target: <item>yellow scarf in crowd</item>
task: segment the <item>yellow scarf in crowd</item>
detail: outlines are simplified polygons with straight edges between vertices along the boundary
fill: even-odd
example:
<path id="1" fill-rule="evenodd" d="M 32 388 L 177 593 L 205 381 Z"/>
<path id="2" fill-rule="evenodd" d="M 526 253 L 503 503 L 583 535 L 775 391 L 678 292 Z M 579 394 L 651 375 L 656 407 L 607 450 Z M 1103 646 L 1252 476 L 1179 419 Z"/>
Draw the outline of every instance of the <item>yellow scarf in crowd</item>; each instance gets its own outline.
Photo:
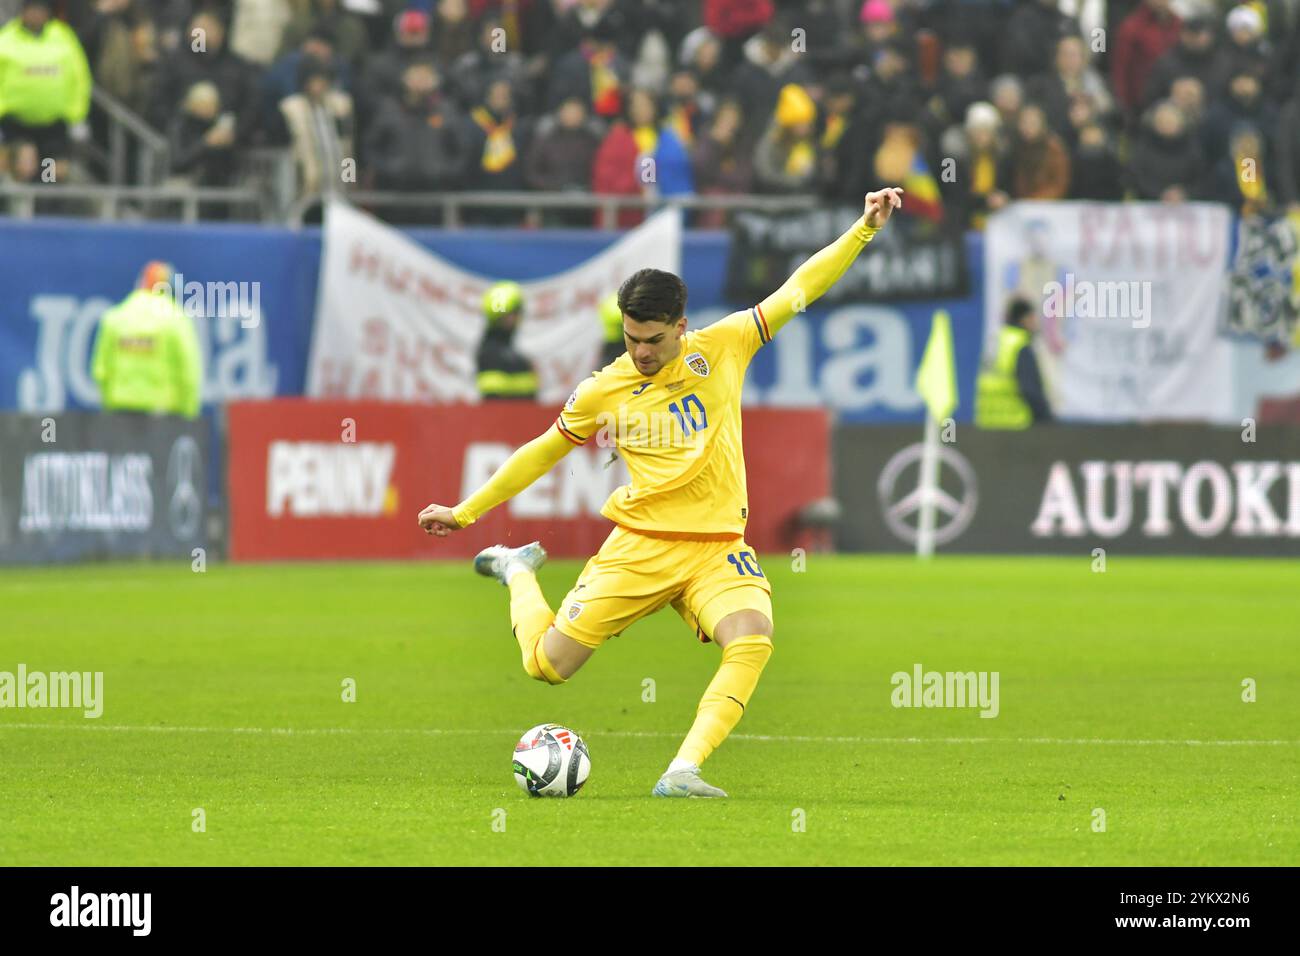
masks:
<path id="1" fill-rule="evenodd" d="M 495 120 L 490 112 L 482 105 L 472 111 L 472 118 L 484 130 L 486 137 L 481 163 L 484 170 L 493 173 L 499 172 L 510 166 L 516 160 L 516 148 L 512 137 L 513 117 L 503 122 Z"/>

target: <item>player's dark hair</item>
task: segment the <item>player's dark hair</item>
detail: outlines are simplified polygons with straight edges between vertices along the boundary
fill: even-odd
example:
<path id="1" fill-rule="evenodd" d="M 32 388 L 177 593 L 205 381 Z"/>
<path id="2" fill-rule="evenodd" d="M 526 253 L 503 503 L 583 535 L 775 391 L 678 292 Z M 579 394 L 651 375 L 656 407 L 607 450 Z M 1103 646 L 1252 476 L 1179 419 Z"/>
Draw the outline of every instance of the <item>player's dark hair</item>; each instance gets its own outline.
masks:
<path id="1" fill-rule="evenodd" d="M 646 268 L 635 273 L 624 282 L 619 290 L 617 298 L 619 309 L 626 316 L 638 321 L 657 321 L 672 323 L 683 317 L 687 298 L 687 286 L 677 275 L 661 270 Z"/>
<path id="2" fill-rule="evenodd" d="M 1031 303 L 1026 299 L 1017 297 L 1008 304 L 1005 321 L 1007 325 L 1023 328 L 1026 320 L 1033 310 Z"/>

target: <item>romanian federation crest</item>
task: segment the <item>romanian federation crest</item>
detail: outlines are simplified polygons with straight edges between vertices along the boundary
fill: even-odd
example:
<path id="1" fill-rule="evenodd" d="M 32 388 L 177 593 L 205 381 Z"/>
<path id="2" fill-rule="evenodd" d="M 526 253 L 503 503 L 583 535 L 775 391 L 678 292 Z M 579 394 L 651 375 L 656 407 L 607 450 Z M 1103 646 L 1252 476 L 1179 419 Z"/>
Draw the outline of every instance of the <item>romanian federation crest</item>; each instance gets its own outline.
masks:
<path id="1" fill-rule="evenodd" d="M 707 377 L 710 371 L 710 367 L 706 358 L 699 352 L 693 352 L 686 357 L 686 364 L 692 372 L 702 377 Z"/>
<path id="2" fill-rule="evenodd" d="M 583 603 L 575 601 L 571 603 L 568 609 L 567 616 L 570 621 L 575 620 L 580 614 L 583 608 Z"/>

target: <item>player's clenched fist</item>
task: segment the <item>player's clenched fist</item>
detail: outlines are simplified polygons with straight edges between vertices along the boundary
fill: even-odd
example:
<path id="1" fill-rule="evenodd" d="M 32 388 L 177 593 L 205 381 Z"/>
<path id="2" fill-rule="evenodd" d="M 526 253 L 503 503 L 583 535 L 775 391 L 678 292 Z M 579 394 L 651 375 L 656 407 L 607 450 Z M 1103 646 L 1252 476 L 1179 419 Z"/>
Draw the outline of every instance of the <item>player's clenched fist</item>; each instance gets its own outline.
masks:
<path id="1" fill-rule="evenodd" d="M 430 504 L 420 512 L 418 519 L 419 525 L 429 534 L 440 536 L 446 536 L 452 531 L 460 529 L 460 525 L 456 522 L 451 508 L 436 504 Z"/>
<path id="2" fill-rule="evenodd" d="M 866 194 L 865 200 L 865 217 L 867 225 L 873 228 L 881 228 L 888 220 L 893 210 L 901 207 L 903 190 L 897 187 L 890 187 Z"/>

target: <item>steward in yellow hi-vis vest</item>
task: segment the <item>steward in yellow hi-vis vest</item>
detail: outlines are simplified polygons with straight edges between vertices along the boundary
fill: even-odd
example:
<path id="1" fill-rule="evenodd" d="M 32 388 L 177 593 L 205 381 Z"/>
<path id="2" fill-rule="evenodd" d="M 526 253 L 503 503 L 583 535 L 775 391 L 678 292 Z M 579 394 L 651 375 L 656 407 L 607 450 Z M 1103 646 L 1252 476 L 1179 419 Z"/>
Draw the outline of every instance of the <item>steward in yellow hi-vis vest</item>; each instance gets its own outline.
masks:
<path id="1" fill-rule="evenodd" d="M 1047 400 L 1037 360 L 1032 347 L 1033 335 L 1037 328 L 1037 316 L 1030 304 L 1022 299 L 1015 299 L 1008 307 L 1005 325 L 1000 329 L 996 352 L 990 365 L 981 371 L 977 380 L 975 411 L 975 422 L 978 428 L 1005 430 L 1027 429 L 1033 423 L 1050 421 L 1053 416 Z"/>
<path id="2" fill-rule="evenodd" d="M 617 298 L 625 350 L 577 386 L 549 430 L 517 450 L 480 489 L 453 508 L 432 503 L 419 514 L 419 524 L 427 533 L 443 536 L 470 525 L 484 513 L 522 491 L 580 444 L 618 449 L 632 480 L 611 493 L 600 512 L 616 524 L 597 554 L 589 560 L 556 614 L 543 596 L 535 573 L 547 556 L 539 541 L 516 548 L 494 545 L 478 554 L 474 570 L 509 587 L 512 625 L 527 675 L 552 684 L 564 683 L 603 643 L 649 614 L 671 605 L 700 638 L 722 647 L 722 661 L 699 706 L 693 726 L 652 794 L 669 797 L 725 797 L 725 792 L 701 780 L 699 766 L 739 722 L 772 651 L 771 586 L 744 534 L 749 511 L 741 431 L 741 390 L 750 360 L 792 317 L 828 291 L 902 202 L 900 190 L 890 188 L 867 194 L 863 216 L 835 242 L 811 256 L 774 294 L 701 329 L 687 329 L 687 288 L 678 275 L 644 268 L 622 283 Z"/>
<path id="3" fill-rule="evenodd" d="M 193 320 L 182 310 L 173 296 L 171 267 L 163 262 L 150 262 L 143 270 L 137 288 L 122 303 L 106 311 L 100 318 L 92 361 L 92 376 L 100 387 L 103 409 L 197 417 L 201 405 L 202 359 Z"/>
<path id="4" fill-rule="evenodd" d="M 534 399 L 537 391 L 537 377 L 531 362 L 516 349 L 513 342 L 523 311 L 522 288 L 515 282 L 499 282 L 492 286 L 484 296 L 483 307 L 488 326 L 477 353 L 477 386 L 481 399 Z"/>

